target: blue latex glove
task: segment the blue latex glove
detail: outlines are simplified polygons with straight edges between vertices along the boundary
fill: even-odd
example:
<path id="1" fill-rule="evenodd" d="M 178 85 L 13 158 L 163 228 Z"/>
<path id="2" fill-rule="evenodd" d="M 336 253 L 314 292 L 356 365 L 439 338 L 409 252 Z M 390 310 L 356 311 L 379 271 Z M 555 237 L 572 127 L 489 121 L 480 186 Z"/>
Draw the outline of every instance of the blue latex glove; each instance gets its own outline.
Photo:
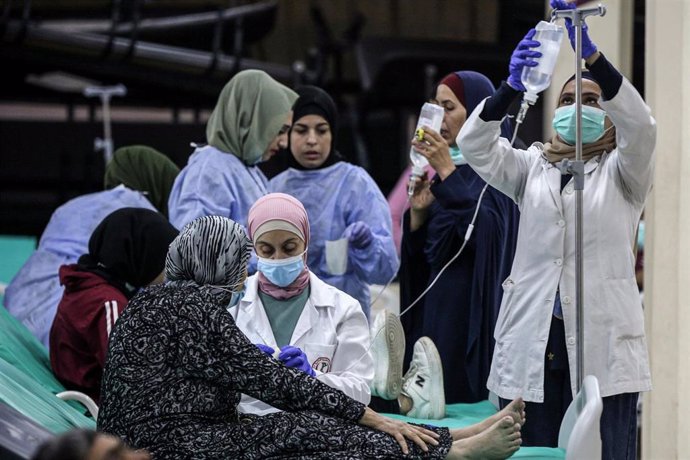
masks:
<path id="1" fill-rule="evenodd" d="M 360 220 L 347 227 L 344 233 L 344 237 L 348 238 L 349 243 L 354 247 L 360 249 L 367 247 L 373 242 L 373 236 L 370 226 Z"/>
<path id="2" fill-rule="evenodd" d="M 588 34 L 588 26 L 583 21 L 582 28 L 582 32 L 581 36 L 582 40 L 582 56 L 585 60 L 598 51 L 597 47 L 591 40 Z M 550 0 L 550 6 L 554 9 L 564 10 L 567 9 L 575 9 L 576 7 L 575 3 L 570 3 L 564 0 Z M 575 50 L 575 29 L 570 18 L 565 18 L 565 24 L 573 50 Z"/>
<path id="3" fill-rule="evenodd" d="M 298 369 L 313 377 L 317 376 L 314 370 L 311 366 L 305 353 L 300 348 L 288 345 L 281 347 L 281 352 L 277 358 L 288 367 Z"/>
<path id="4" fill-rule="evenodd" d="M 507 82 L 513 89 L 524 92 L 525 88 L 521 81 L 522 70 L 526 66 L 534 67 L 538 65 L 538 61 L 528 58 L 536 58 L 541 57 L 542 53 L 531 49 L 531 48 L 540 46 L 539 42 L 532 39 L 536 32 L 536 29 L 531 29 L 519 43 L 511 55 L 509 67 L 509 75 Z"/>
<path id="5" fill-rule="evenodd" d="M 258 343 L 256 344 L 255 344 L 261 351 L 268 355 L 272 357 L 274 353 L 274 349 L 264 344 Z"/>

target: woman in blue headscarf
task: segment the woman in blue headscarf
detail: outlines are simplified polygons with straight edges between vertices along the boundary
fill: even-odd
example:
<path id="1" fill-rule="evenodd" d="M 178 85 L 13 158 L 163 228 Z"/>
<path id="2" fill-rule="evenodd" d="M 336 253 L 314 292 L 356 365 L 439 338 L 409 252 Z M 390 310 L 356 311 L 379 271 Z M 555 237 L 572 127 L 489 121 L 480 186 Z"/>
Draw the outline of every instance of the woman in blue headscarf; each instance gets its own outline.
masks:
<path id="1" fill-rule="evenodd" d="M 474 228 L 460 256 L 452 262 L 418 304 L 401 317 L 405 330 L 407 343 L 413 343 L 421 336 L 428 336 L 436 343 L 443 366 L 446 403 L 474 402 L 486 399 L 488 395 L 486 386 L 494 345 L 493 334 L 502 294 L 501 283 L 509 274 L 515 248 L 519 215 L 517 207 L 511 200 L 491 187 L 487 187 L 478 207 L 478 201 L 486 184 L 465 162 L 455 140 L 466 118 L 481 101 L 494 93 L 494 87 L 484 75 L 469 70 L 448 74 L 437 86 L 434 101 L 445 109 L 441 133 L 425 128 L 424 139 L 412 141 L 414 148 L 427 158 L 436 173 L 430 181 L 426 176 L 417 182 L 409 211 L 405 213 L 401 254 L 401 308 L 405 308 L 418 298 L 462 247 L 475 214 Z M 433 397 L 442 389 L 407 389 Z M 500 135 L 510 138 L 510 128 L 506 120 Z M 424 379 L 417 379 L 409 385 L 425 385 Z"/>
<path id="2" fill-rule="evenodd" d="M 386 284 L 396 273 L 399 262 L 392 236 L 390 210 L 387 202 L 377 185 L 364 169 L 346 162 L 335 149 L 338 117 L 336 105 L 328 94 L 319 88 L 308 85 L 298 90 L 300 95 L 293 107 L 293 123 L 289 136 L 289 142 L 291 155 L 287 155 L 289 168 L 269 181 L 272 191 L 290 194 L 302 202 L 307 211 L 311 227 L 311 239 L 308 249 L 308 266 L 320 279 L 357 299 L 368 318 L 370 309 L 369 284 Z M 326 242 L 347 239 L 347 260 L 339 266 L 327 255 Z"/>

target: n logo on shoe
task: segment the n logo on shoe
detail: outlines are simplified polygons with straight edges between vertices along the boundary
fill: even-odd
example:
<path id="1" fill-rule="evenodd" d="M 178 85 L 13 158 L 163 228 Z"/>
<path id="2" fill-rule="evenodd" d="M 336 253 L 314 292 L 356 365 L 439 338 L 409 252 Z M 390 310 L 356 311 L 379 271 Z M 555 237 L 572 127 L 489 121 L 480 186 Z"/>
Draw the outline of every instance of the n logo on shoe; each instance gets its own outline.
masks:
<path id="1" fill-rule="evenodd" d="M 422 375 L 417 375 L 416 378 L 415 382 L 418 386 L 422 388 L 424 387 L 425 379 Z"/>

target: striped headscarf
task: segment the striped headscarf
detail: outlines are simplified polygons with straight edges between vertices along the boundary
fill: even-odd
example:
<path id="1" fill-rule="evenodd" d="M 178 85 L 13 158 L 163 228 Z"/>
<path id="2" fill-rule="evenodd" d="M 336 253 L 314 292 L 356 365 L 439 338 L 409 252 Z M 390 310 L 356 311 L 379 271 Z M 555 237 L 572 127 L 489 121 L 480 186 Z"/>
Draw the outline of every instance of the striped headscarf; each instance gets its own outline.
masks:
<path id="1" fill-rule="evenodd" d="M 252 246 L 243 227 L 239 224 L 227 218 L 219 216 L 205 216 L 196 219 L 186 225 L 171 244 L 167 256 L 165 268 L 166 279 L 174 283 L 185 284 L 193 283 L 203 287 L 209 287 L 216 296 L 229 299 L 232 290 L 245 279 L 247 266 Z"/>

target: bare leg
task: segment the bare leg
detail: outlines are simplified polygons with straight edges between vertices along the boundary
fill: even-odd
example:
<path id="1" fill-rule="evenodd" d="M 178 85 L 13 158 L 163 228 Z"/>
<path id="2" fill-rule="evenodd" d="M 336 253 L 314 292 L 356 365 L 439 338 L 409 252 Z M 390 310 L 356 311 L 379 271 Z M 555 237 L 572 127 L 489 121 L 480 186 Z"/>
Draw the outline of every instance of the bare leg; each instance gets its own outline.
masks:
<path id="1" fill-rule="evenodd" d="M 451 431 L 451 436 L 454 441 L 462 439 L 479 434 L 488 429 L 498 421 L 507 416 L 510 416 L 513 420 L 513 422 L 523 426 L 525 419 L 525 404 L 522 398 L 517 398 L 511 402 L 511 403 L 495 414 L 479 423 L 468 427 L 452 430 Z"/>
<path id="2" fill-rule="evenodd" d="M 514 422 L 510 416 L 506 416 L 497 421 L 486 430 L 476 435 L 463 439 L 454 442 L 446 459 L 464 459 L 501 460 L 510 457 L 514 452 L 518 450 L 521 443 L 520 429 L 520 425 Z"/>
<path id="3" fill-rule="evenodd" d="M 406 414 L 411 410 L 413 406 L 413 402 L 411 398 L 401 393 L 398 397 L 398 401 L 400 409 L 401 414 Z"/>

